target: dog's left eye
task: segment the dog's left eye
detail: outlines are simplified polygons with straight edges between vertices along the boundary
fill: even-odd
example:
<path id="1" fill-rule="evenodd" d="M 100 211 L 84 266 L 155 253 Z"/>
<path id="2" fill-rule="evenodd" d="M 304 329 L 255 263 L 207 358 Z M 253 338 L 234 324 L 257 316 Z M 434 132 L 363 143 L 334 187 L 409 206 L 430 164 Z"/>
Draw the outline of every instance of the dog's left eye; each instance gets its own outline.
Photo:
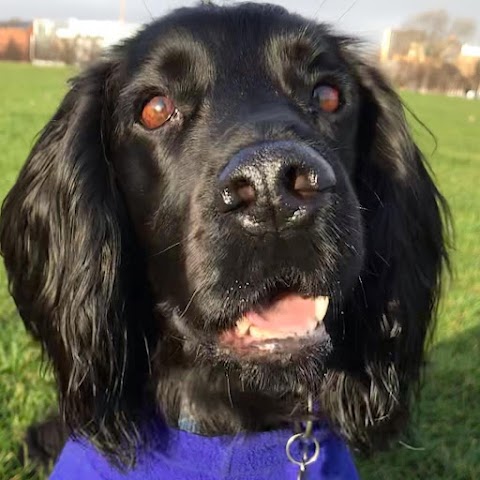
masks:
<path id="1" fill-rule="evenodd" d="M 313 92 L 313 96 L 321 110 L 327 113 L 333 113 L 339 110 L 341 104 L 340 91 L 338 88 L 328 84 L 320 84 L 315 88 Z"/>
<path id="2" fill-rule="evenodd" d="M 142 109 L 140 121 L 144 127 L 150 130 L 156 129 L 168 122 L 176 110 L 173 100 L 168 97 L 162 96 L 155 96 L 146 103 Z"/>

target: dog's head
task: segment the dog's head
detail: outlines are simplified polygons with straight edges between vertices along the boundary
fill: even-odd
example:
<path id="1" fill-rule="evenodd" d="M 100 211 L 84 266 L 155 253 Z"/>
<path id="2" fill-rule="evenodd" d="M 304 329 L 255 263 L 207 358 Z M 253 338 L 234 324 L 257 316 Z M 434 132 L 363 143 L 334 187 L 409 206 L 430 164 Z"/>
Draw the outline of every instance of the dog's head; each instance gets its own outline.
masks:
<path id="1" fill-rule="evenodd" d="M 401 102 L 380 73 L 357 55 L 354 42 L 278 7 L 249 4 L 231 7 L 204 6 L 179 10 L 152 24 L 74 80 L 60 108 L 43 131 L 2 209 L 1 243 L 14 297 L 27 327 L 41 340 L 55 367 L 63 411 L 71 427 L 95 437 L 102 448 L 113 450 L 131 436 L 141 411 L 156 404 L 171 421 L 177 421 L 182 402 L 199 405 L 205 397 L 233 404 L 226 415 L 235 416 L 247 400 L 250 405 L 233 428 L 274 428 L 278 423 L 252 419 L 256 397 L 293 412 L 312 393 L 322 413 L 351 443 L 368 449 L 380 431 L 382 442 L 403 425 L 420 374 L 425 341 L 436 305 L 442 264 L 446 258 L 441 213 L 443 202 L 409 133 Z M 212 433 L 229 430 L 230 421 L 216 418 L 210 425 Z"/>

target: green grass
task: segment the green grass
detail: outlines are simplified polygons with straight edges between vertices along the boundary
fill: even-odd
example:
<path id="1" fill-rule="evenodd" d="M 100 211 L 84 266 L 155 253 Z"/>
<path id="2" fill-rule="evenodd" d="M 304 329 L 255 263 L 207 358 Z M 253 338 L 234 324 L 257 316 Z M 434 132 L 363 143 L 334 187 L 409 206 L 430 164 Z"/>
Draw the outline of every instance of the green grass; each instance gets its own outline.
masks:
<path id="1" fill-rule="evenodd" d="M 480 480 L 480 214 L 480 103 L 438 96 L 423 96 L 406 93 L 403 98 L 438 138 L 438 150 L 429 158 L 441 189 L 450 203 L 456 226 L 456 248 L 453 254 L 455 277 L 446 289 L 422 399 L 416 414 L 413 437 L 409 446 L 399 444 L 394 450 L 368 459 L 359 459 L 359 468 L 364 479 L 407 480 L 417 479 Z M 40 351 L 26 335 L 7 292 L 4 272 L 0 268 L 0 479 L 28 479 L 28 471 L 21 468 L 15 458 L 23 431 L 33 420 L 41 418 L 54 402 L 51 376 L 40 372 Z M 65 69 L 42 69 L 26 65 L 0 64 L 0 89 L 2 96 L 0 123 L 0 199 L 4 196 L 13 182 L 32 144 L 33 139 L 58 104 L 65 90 L 65 81 L 72 72 Z M 421 144 L 427 153 L 433 152 L 434 144 L 420 127 L 414 126 Z"/>
<path id="2" fill-rule="evenodd" d="M 401 445 L 391 452 L 360 462 L 361 471 L 365 479 L 394 480 L 427 479 L 480 480 L 480 216 L 480 102 L 440 96 L 404 93 L 404 101 L 430 129 L 437 138 L 438 148 L 432 156 L 435 144 L 422 128 L 415 124 L 414 129 L 421 146 L 429 158 L 439 186 L 449 202 L 455 225 L 455 248 L 452 254 L 454 277 L 446 286 L 425 384 L 414 427 L 415 450 Z"/>
<path id="3" fill-rule="evenodd" d="M 23 471 L 16 461 L 15 455 L 18 450 L 22 433 L 30 422 L 41 417 L 55 401 L 50 375 L 40 374 L 40 352 L 26 334 L 7 291 L 6 280 L 2 262 L 0 269 L 0 479 L 26 479 L 29 471 Z M 33 144 L 33 140 L 57 106 L 66 88 L 66 80 L 72 73 L 66 69 L 47 69 L 35 68 L 27 64 L 0 63 L 0 83 L 1 101 L 0 130 L 0 198 L 2 199 L 15 180 L 19 170 Z"/>

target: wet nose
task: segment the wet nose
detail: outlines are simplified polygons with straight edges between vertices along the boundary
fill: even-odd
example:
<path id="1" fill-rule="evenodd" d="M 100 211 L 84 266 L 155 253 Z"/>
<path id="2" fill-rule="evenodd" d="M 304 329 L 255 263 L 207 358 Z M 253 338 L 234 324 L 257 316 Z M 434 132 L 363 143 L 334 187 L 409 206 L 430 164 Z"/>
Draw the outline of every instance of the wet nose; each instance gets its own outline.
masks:
<path id="1" fill-rule="evenodd" d="M 319 152 L 304 144 L 292 141 L 279 141 L 264 143 L 243 149 L 233 156 L 218 177 L 218 192 L 219 208 L 221 212 L 233 214 L 245 229 L 259 233 L 263 231 L 278 230 L 300 226 L 312 218 L 321 206 L 326 205 L 336 184 L 336 177 L 331 166 Z"/>

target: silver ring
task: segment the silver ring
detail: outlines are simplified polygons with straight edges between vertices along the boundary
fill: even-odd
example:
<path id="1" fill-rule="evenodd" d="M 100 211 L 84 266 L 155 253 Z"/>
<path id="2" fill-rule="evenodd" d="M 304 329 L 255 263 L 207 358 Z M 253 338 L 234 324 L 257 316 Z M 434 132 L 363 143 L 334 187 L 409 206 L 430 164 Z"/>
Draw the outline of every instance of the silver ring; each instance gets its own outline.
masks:
<path id="1" fill-rule="evenodd" d="M 318 440 L 314 437 L 306 437 L 305 433 L 301 432 L 290 437 L 286 444 L 286 454 L 290 462 L 296 465 L 301 466 L 305 466 L 309 465 L 317 460 L 319 456 L 320 450 L 320 446 Z M 312 442 L 315 449 L 312 456 L 308 459 L 296 460 L 293 456 L 290 450 L 295 442 L 301 439 Z"/>

